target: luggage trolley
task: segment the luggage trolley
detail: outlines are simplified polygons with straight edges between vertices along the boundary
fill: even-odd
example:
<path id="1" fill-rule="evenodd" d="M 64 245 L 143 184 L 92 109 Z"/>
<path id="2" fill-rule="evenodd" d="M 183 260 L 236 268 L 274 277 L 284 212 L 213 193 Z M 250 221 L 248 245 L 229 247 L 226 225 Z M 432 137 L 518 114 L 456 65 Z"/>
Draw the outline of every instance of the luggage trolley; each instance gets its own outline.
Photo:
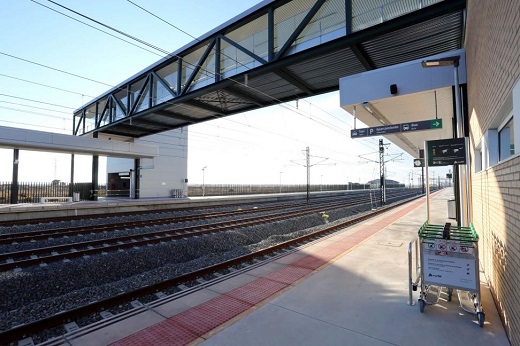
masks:
<path id="1" fill-rule="evenodd" d="M 433 304 L 437 302 L 443 287 L 447 289 L 448 301 L 451 301 L 453 290 L 457 289 L 460 305 L 466 312 L 476 315 L 479 325 L 483 327 L 485 316 L 481 304 L 478 251 L 478 236 L 472 224 L 468 227 L 452 227 L 450 223 L 443 225 L 432 225 L 425 222 L 418 232 L 420 245 L 420 295 L 418 301 L 421 314 L 427 304 Z"/>

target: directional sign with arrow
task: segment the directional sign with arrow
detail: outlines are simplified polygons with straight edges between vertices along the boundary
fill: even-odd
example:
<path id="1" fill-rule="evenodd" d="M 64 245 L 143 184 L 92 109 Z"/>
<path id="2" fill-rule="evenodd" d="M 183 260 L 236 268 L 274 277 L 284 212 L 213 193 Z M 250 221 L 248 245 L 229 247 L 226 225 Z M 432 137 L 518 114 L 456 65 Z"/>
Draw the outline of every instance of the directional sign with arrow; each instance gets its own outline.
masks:
<path id="1" fill-rule="evenodd" d="M 358 129 L 351 130 L 351 138 L 358 138 L 363 137 L 383 135 L 392 133 L 407 132 L 425 130 L 438 129 L 442 129 L 442 119 L 434 119 L 422 121 L 412 122 L 397 124 L 393 124 L 382 126 L 373 127 Z"/>

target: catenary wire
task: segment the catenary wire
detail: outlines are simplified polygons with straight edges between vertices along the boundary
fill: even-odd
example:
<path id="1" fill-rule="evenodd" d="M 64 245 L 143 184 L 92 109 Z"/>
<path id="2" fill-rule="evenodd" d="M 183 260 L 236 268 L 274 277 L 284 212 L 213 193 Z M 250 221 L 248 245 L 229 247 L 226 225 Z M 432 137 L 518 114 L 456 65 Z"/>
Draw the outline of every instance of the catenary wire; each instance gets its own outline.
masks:
<path id="1" fill-rule="evenodd" d="M 0 73 L 0 76 L 17 80 L 32 84 L 41 86 L 54 89 L 57 90 L 74 94 L 78 95 L 83 96 L 94 98 L 94 96 L 88 95 L 78 92 L 66 89 L 60 88 L 45 84 L 36 82 L 30 80 L 19 78 L 12 76 Z"/>

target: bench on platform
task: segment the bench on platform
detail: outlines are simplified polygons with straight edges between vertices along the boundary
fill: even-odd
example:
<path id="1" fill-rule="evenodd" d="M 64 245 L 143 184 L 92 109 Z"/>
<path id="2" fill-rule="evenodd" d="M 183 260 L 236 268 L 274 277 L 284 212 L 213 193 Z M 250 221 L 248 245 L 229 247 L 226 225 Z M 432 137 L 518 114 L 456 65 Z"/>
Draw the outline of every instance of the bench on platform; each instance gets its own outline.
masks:
<path id="1" fill-rule="evenodd" d="M 40 197 L 40 203 L 47 203 L 64 202 L 73 202 L 73 198 L 71 197 Z"/>

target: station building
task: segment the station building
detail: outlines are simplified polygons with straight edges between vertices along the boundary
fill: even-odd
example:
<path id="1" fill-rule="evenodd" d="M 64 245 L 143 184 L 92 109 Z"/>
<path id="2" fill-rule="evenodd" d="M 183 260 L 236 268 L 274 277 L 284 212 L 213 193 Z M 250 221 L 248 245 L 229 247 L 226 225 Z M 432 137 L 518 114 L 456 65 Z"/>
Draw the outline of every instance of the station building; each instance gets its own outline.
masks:
<path id="1" fill-rule="evenodd" d="M 107 160 L 107 192 L 111 192 L 116 197 L 120 191 L 123 197 L 140 198 L 179 197 L 187 196 L 187 183 L 188 127 L 176 129 L 135 139 L 131 142 L 157 147 L 159 155 L 153 158 L 141 158 L 137 166 L 134 159 L 110 157 Z"/>
<path id="2" fill-rule="evenodd" d="M 520 1 L 486 1 L 471 0 L 467 2 L 466 48 L 469 129 L 472 183 L 472 219 L 475 226 L 479 231 L 481 248 L 480 262 L 491 287 L 493 294 L 512 344 L 520 344 L 520 311 L 518 303 L 520 298 L 520 85 Z"/>

